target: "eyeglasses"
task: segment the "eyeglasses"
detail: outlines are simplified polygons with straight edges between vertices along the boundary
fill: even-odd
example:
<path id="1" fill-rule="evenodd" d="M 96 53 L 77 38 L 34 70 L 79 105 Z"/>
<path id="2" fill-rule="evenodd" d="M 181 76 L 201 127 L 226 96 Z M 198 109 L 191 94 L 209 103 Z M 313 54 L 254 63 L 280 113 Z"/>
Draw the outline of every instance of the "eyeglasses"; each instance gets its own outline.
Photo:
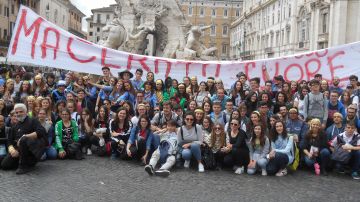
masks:
<path id="1" fill-rule="evenodd" d="M 103 103 L 106 105 L 110 105 L 110 103 Z"/>
<path id="2" fill-rule="evenodd" d="M 221 130 L 221 128 L 220 127 L 216 127 L 215 130 Z"/>
<path id="3" fill-rule="evenodd" d="M 186 118 L 186 121 L 193 121 L 195 119 L 190 118 Z"/>
<path id="4" fill-rule="evenodd" d="M 234 126 L 238 126 L 238 124 L 236 123 L 229 123 Z"/>

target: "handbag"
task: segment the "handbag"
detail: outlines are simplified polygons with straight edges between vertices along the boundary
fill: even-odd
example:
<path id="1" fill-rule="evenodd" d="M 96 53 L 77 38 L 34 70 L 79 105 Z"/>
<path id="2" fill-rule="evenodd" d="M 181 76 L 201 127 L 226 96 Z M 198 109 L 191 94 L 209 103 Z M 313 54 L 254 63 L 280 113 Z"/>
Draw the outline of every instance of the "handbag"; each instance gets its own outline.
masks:
<path id="1" fill-rule="evenodd" d="M 206 143 L 205 146 L 202 147 L 201 155 L 203 164 L 204 164 L 204 168 L 208 170 L 211 170 L 216 168 L 216 162 L 214 154 L 211 149 Z"/>
<path id="2" fill-rule="evenodd" d="M 339 162 L 343 164 L 348 164 L 351 158 L 351 152 L 348 151 L 343 149 L 342 146 L 346 144 L 346 143 L 343 138 L 339 135 L 337 137 L 337 144 L 334 148 L 334 151 L 331 156 L 331 159 L 335 161 Z M 351 145 L 355 145 L 359 138 L 359 135 L 357 134 L 355 135 L 354 135 L 352 139 L 349 143 Z"/>

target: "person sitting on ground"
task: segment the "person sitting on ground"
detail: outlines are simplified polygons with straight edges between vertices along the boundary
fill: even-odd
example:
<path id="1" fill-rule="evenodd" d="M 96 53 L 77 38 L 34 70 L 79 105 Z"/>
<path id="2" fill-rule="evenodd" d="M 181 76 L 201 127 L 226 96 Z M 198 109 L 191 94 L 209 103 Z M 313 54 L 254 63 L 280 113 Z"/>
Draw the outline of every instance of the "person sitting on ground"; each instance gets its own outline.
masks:
<path id="1" fill-rule="evenodd" d="M 321 127 L 321 123 L 319 119 L 312 119 L 310 122 L 310 130 L 306 135 L 304 139 L 304 143 L 302 144 L 302 148 L 301 148 L 304 153 L 305 157 L 304 159 L 307 166 L 311 168 L 314 168 L 315 172 L 316 175 L 320 175 L 320 171 L 323 175 L 327 175 L 327 170 L 326 170 L 330 162 L 330 152 L 328 148 L 327 140 L 326 136 Z"/>
<path id="2" fill-rule="evenodd" d="M 215 124 L 211 133 L 210 139 L 210 143 L 209 145 L 211 149 L 215 156 L 216 164 L 216 169 L 218 170 L 222 169 L 223 165 L 224 158 L 227 153 L 228 150 L 227 145 L 230 145 L 229 138 L 226 138 L 226 133 L 223 126 L 220 124 Z"/>
<path id="3" fill-rule="evenodd" d="M 248 146 L 250 154 L 250 162 L 248 166 L 247 173 L 251 175 L 255 174 L 257 170 L 261 169 L 262 176 L 267 176 L 266 167 L 268 160 L 266 157 L 269 153 L 271 148 L 269 139 L 268 138 L 265 133 L 266 129 L 261 127 L 263 126 L 259 125 L 255 125 L 252 136 L 248 144 Z"/>
<path id="4" fill-rule="evenodd" d="M 333 124 L 327 128 L 325 132 L 327 139 L 328 142 L 333 140 L 335 138 L 340 134 L 344 132 L 345 128 L 345 124 L 343 124 L 343 115 L 341 113 L 337 112 L 336 111 L 333 115 Z"/>
<path id="5" fill-rule="evenodd" d="M 285 127 L 284 123 L 281 121 L 276 121 L 274 125 L 275 127 L 272 129 L 271 134 L 271 150 L 267 157 L 269 161 L 266 168 L 267 174 L 272 175 L 277 174 L 275 175 L 279 177 L 287 175 L 287 165 L 291 164 L 292 163 L 294 159 L 293 150 L 293 145 L 294 145 L 292 136 L 288 136 Z"/>
<path id="6" fill-rule="evenodd" d="M 169 171 L 176 162 L 177 145 L 178 141 L 177 140 L 176 125 L 177 125 L 176 121 L 172 120 L 171 120 L 167 122 L 167 125 L 165 129 L 157 131 L 156 133 L 160 136 L 160 143 L 159 147 L 155 150 L 151 157 L 149 164 L 145 166 L 145 170 L 149 175 L 153 175 L 165 177 L 169 176 L 170 172 L 171 171 Z M 154 170 L 159 161 L 161 165 L 161 166 L 158 170 L 154 171 Z"/>
<path id="7" fill-rule="evenodd" d="M 134 158 L 138 160 L 141 160 L 143 164 L 147 163 L 148 156 L 151 156 L 150 151 L 152 142 L 153 134 L 151 130 L 150 129 L 150 121 L 147 115 L 141 115 L 138 122 L 137 126 L 132 128 L 130 134 L 126 149 L 127 153 L 127 154 L 130 158 Z"/>
<path id="8" fill-rule="evenodd" d="M 224 165 L 228 167 L 232 166 L 235 171 L 235 174 L 243 174 L 250 160 L 249 157 L 249 150 L 247 146 L 246 141 L 247 137 L 245 132 L 244 131 L 240 129 L 240 121 L 237 119 L 233 119 L 230 123 L 231 128 L 230 132 L 226 131 L 229 142 L 224 150 L 226 154 L 224 158 Z"/>
<path id="9" fill-rule="evenodd" d="M 333 153 L 332 157 L 336 164 L 337 171 L 340 173 L 344 173 L 344 167 L 346 164 L 350 164 L 352 171 L 352 175 L 351 173 L 353 179 L 358 180 L 360 179 L 359 173 L 360 163 L 360 135 L 357 133 L 355 125 L 354 121 L 350 121 L 346 123 L 345 132 L 342 133 L 332 140 L 331 145 L 330 149 L 331 149 Z M 343 162 L 337 160 L 339 159 L 334 159 L 334 153 L 339 149 L 341 149 L 337 147 L 341 147 L 343 151 L 344 150 L 349 152 L 350 158 L 347 162 Z"/>
<path id="10" fill-rule="evenodd" d="M 79 160 L 83 159 L 81 151 L 81 147 L 79 142 L 78 127 L 77 123 L 76 121 L 71 119 L 71 115 L 69 110 L 64 108 L 61 112 L 61 117 L 62 119 L 58 122 L 56 123 L 55 128 L 55 142 L 53 146 L 58 152 L 58 155 L 60 159 L 64 159 L 66 158 L 71 159 L 75 159 Z"/>
<path id="11" fill-rule="evenodd" d="M 195 116 L 193 112 L 187 112 L 185 113 L 185 117 L 184 126 L 182 126 L 178 129 L 177 134 L 178 138 L 178 142 L 180 149 L 179 153 L 181 154 L 182 159 L 186 160 L 185 161 L 184 165 L 185 169 L 190 167 L 190 161 L 192 157 L 193 156 L 194 156 L 198 163 L 198 171 L 200 172 L 204 172 L 204 167 L 201 161 L 201 152 L 200 145 L 202 144 L 203 140 L 202 133 L 203 135 L 202 128 L 202 127 L 195 124 Z"/>
<path id="12" fill-rule="evenodd" d="M 1 164 L 2 169 L 6 170 L 18 168 L 15 174 L 24 174 L 31 171 L 35 165 L 40 159 L 44 152 L 45 148 L 48 143 L 45 129 L 41 125 L 36 119 L 31 118 L 27 116 L 27 107 L 23 104 L 19 103 L 15 104 L 14 108 L 18 123 L 11 128 L 11 132 L 8 138 L 8 150 L 9 154 L 4 158 Z"/>

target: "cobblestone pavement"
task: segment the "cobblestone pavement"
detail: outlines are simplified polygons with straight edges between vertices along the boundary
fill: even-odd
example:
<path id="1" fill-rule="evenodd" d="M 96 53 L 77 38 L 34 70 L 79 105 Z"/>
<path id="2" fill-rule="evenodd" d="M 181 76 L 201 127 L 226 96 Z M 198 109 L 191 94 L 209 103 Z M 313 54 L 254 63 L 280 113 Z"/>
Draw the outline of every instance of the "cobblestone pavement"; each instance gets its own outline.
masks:
<path id="1" fill-rule="evenodd" d="M 269 177 L 241 175 L 236 175 L 229 171 L 211 171 L 199 174 L 196 170 L 189 170 L 179 169 L 175 171 L 167 178 L 149 177 L 142 167 L 135 162 L 128 162 L 91 156 L 82 161 L 68 160 L 47 161 L 37 164 L 35 171 L 26 175 L 18 176 L 12 171 L 0 171 L 0 201 L 110 201 L 287 201 L 359 201 L 360 195 L 360 181 L 355 181 L 349 176 L 344 176 L 332 173 L 329 177 L 318 177 L 307 171 L 299 171 L 284 177 Z"/>

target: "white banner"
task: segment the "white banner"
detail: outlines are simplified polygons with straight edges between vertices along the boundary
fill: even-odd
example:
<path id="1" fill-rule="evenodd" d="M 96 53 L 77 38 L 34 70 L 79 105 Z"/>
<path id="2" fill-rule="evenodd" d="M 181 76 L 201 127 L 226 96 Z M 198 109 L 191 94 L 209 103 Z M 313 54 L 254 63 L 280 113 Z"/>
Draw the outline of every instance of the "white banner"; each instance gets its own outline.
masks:
<path id="1" fill-rule="evenodd" d="M 27 7 L 21 6 L 17 19 L 10 45 L 7 57 L 9 62 L 21 62 L 44 66 L 60 68 L 74 71 L 102 75 L 102 66 L 108 66 L 114 75 L 126 69 L 133 72 L 138 68 L 142 68 L 146 72 L 151 71 L 155 73 L 155 77 L 163 79 L 167 76 L 178 79 L 180 81 L 186 76 L 197 76 L 198 81 L 206 80 L 207 77 L 211 76 L 222 79 L 227 88 L 235 81 L 237 73 L 241 71 L 247 74 L 248 78 L 259 77 L 264 81 L 265 77 L 262 70 L 266 66 L 271 78 L 277 75 L 283 75 L 284 79 L 290 81 L 311 80 L 318 73 L 322 74 L 324 79 L 331 80 L 336 76 L 340 77 L 342 81 L 346 81 L 350 74 L 360 75 L 360 42 L 353 43 L 299 55 L 272 59 L 240 62 L 234 61 L 187 61 L 146 56 L 139 55 L 128 53 L 106 48 L 84 40 L 68 32 L 46 20 Z"/>

